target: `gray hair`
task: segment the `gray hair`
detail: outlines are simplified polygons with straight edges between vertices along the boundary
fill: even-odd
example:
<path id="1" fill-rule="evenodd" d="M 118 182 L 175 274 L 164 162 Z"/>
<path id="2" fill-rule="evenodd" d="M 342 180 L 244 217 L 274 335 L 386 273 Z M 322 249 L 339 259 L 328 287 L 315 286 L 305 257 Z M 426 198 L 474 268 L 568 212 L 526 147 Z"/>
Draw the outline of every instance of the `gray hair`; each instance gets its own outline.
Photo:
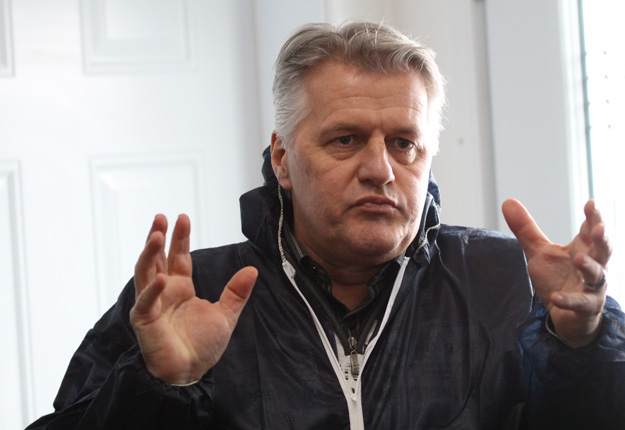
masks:
<path id="1" fill-rule="evenodd" d="M 445 82 L 434 60 L 435 55 L 433 51 L 385 24 L 366 22 L 350 22 L 336 26 L 324 23 L 305 25 L 293 34 L 283 46 L 276 61 L 273 88 L 275 115 L 275 134 L 286 148 L 291 144 L 300 121 L 306 116 L 306 94 L 303 83 L 308 70 L 319 67 L 328 61 L 338 61 L 367 70 L 385 73 L 418 71 L 424 80 L 428 97 L 428 126 L 431 140 L 434 145 L 434 153 L 438 148 L 438 139 L 442 126 L 441 122 L 445 101 Z"/>

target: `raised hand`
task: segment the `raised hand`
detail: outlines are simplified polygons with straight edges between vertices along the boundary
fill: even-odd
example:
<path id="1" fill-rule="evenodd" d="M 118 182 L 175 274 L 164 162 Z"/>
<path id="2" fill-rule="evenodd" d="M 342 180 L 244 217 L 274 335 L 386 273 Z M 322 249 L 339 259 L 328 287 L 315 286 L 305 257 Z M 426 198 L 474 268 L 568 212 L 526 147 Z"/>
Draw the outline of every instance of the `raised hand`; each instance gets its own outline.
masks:
<path id="1" fill-rule="evenodd" d="M 587 202 L 584 208 L 586 218 L 572 242 L 565 246 L 552 243 L 541 231 L 526 209 L 518 201 L 511 199 L 504 202 L 502 208 L 504 216 L 510 228 L 517 238 L 526 255 L 528 262 L 528 270 L 535 290 L 549 311 L 557 334 L 572 347 L 579 347 L 590 343 L 597 335 L 601 319 L 601 314 L 606 297 L 605 272 L 606 266 L 611 254 L 611 248 L 601 216 L 593 201 Z"/>
<path id="2" fill-rule="evenodd" d="M 186 215 L 181 215 L 175 224 L 168 257 L 165 253 L 165 237 L 167 229 L 167 219 L 162 215 L 156 215 L 144 249 L 135 267 L 135 278 L 136 302 L 130 313 L 130 320 L 137 337 L 147 369 L 156 377 L 170 384 L 186 384 L 200 379 L 204 373 L 216 364 L 227 346 L 240 314 L 250 295 L 257 276 L 257 270 L 252 267 L 243 268 L 233 276 L 226 286 L 218 302 L 213 303 L 196 297 L 192 279 L 192 264 L 189 248 L 190 220 Z"/>

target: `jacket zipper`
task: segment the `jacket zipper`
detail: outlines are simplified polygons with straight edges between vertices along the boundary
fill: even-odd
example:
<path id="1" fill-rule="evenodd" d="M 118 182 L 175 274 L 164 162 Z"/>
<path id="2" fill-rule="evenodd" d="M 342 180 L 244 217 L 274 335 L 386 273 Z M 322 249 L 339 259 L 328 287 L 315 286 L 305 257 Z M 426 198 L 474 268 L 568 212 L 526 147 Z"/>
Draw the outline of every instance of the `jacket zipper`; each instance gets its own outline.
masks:
<path id="1" fill-rule="evenodd" d="M 357 339 L 353 336 L 348 337 L 348 342 L 350 350 L 350 357 L 351 373 L 354 378 L 358 378 L 360 371 L 360 366 L 358 361 L 357 344 Z"/>
<path id="2" fill-rule="evenodd" d="M 356 391 L 350 389 L 342 373 L 341 366 L 330 342 L 327 337 L 323 328 L 317 316 L 309 303 L 295 282 L 295 270 L 288 260 L 284 260 L 282 265 L 285 273 L 307 307 L 310 313 L 327 355 L 342 389 L 348 405 L 350 424 L 350 430 L 364 430 L 364 420 L 362 407 L 361 384 L 361 378 L 357 378 Z M 351 361 L 351 371 L 357 370 L 360 376 L 372 351 L 387 322 L 401 284 L 409 258 L 405 257 L 397 274 L 385 312 L 376 336 L 372 338 L 364 354 L 362 366 L 358 365 L 358 360 L 356 351 L 357 343 L 356 339 L 350 342 L 350 361 L 354 356 L 356 365 Z"/>

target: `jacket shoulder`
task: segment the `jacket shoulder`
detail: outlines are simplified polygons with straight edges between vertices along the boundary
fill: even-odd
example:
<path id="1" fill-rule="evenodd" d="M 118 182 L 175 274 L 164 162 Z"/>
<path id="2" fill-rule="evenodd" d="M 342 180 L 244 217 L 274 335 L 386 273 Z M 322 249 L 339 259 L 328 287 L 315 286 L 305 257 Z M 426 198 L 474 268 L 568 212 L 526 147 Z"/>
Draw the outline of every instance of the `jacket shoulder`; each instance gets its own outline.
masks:
<path id="1" fill-rule="evenodd" d="M 218 300 L 221 293 L 232 276 L 239 270 L 247 266 L 253 266 L 260 270 L 265 270 L 272 265 L 271 260 L 273 254 L 261 249 L 250 240 L 244 242 L 209 248 L 195 250 L 191 254 L 193 266 L 193 279 L 197 296 L 212 301 Z M 278 259 L 273 265 L 278 268 L 282 265 Z"/>
<path id="2" fill-rule="evenodd" d="M 517 240 L 513 236 L 488 229 L 442 225 L 437 239 L 438 259 L 446 273 L 453 279 L 462 280 L 462 289 L 471 308 L 480 315 L 488 315 L 492 322 L 504 320 L 510 315 L 526 316 L 532 307 L 533 293 L 527 269 L 527 265 L 524 253 Z"/>
<path id="3" fill-rule="evenodd" d="M 451 242 L 456 241 L 461 241 L 465 243 L 476 243 L 476 244 L 488 242 L 508 249 L 521 251 L 520 245 L 514 236 L 502 232 L 489 229 L 472 227 L 441 224 L 438 239 L 439 243 L 442 240 Z"/>
<path id="4" fill-rule="evenodd" d="M 520 271 L 526 275 L 526 261 L 522 248 L 514 236 L 497 231 L 487 229 L 458 226 L 442 225 L 439 232 L 436 242 L 443 259 L 448 259 L 459 261 L 469 261 L 473 263 L 469 268 L 494 270 L 503 265 L 510 268 L 512 272 Z"/>

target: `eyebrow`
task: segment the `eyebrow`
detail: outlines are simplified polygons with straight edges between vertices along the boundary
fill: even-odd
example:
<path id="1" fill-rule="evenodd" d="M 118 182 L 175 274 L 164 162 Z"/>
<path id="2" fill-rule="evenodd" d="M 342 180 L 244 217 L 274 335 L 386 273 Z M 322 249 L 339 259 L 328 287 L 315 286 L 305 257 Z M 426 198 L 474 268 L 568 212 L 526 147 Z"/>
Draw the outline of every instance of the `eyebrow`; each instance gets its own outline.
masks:
<path id="1" fill-rule="evenodd" d="M 417 126 L 415 125 L 416 126 L 404 127 L 399 127 L 401 128 L 394 129 L 393 134 L 404 135 L 408 135 L 415 136 L 418 138 L 422 136 L 423 134 L 422 130 Z"/>
<path id="2" fill-rule="evenodd" d="M 364 134 L 367 132 L 366 128 L 355 123 L 341 122 L 322 130 L 321 135 L 325 136 L 337 134 L 341 132 L 347 132 L 357 134 Z M 418 138 L 424 134 L 416 124 L 415 126 L 400 127 L 392 129 L 392 135 L 404 135 L 415 136 Z"/>
<path id="3" fill-rule="evenodd" d="M 358 134 L 362 134 L 365 132 L 365 128 L 354 123 L 341 122 L 333 125 L 331 127 L 322 129 L 322 134 L 323 136 L 336 134 L 340 132 L 348 132 Z"/>

